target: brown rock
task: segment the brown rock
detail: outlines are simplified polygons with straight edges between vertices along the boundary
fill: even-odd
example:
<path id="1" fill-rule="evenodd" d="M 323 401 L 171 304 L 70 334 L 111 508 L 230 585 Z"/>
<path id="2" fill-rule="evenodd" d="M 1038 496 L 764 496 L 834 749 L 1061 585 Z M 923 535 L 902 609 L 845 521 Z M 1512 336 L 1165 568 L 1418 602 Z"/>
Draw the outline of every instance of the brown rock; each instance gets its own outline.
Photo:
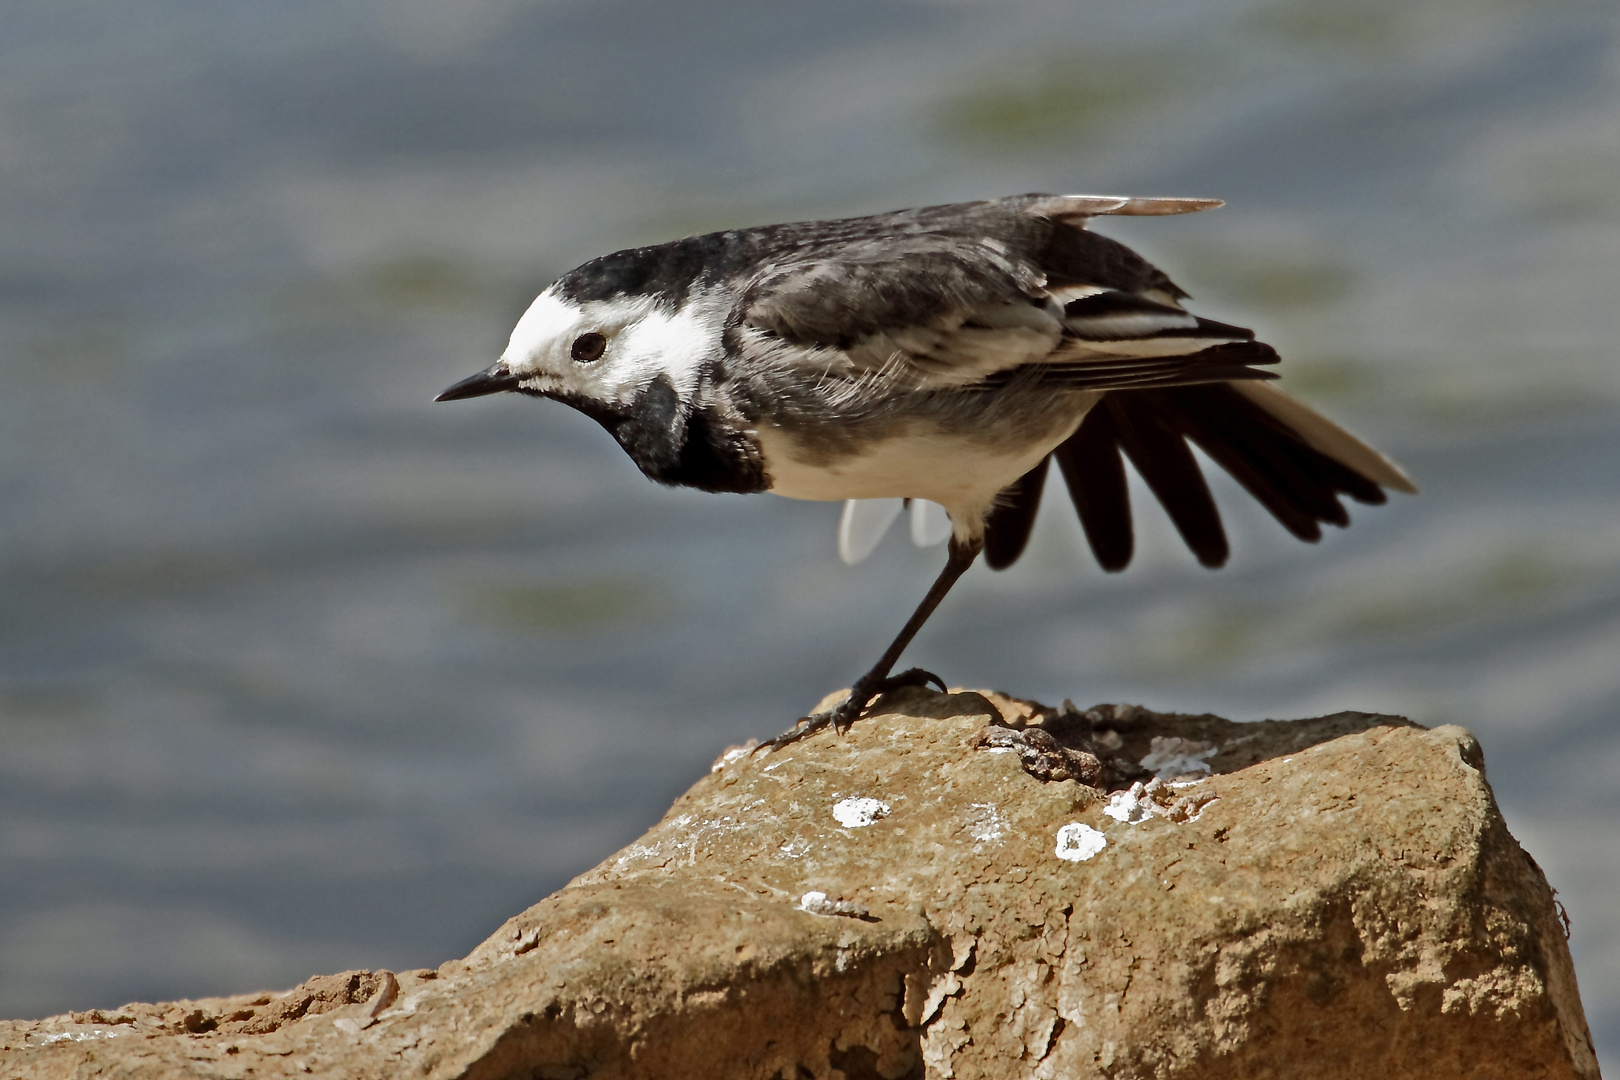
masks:
<path id="1" fill-rule="evenodd" d="M 991 694 L 900 694 L 842 738 L 828 731 L 774 753 L 730 752 L 643 838 L 505 925 L 468 957 L 433 972 L 355 972 L 313 979 L 290 993 L 182 1002 L 0 1025 L 0 1074 L 6 1077 L 169 1076 L 822 1078 L 981 1077 L 1597 1077 L 1563 930 L 1544 876 L 1508 834 L 1485 782 L 1479 746 L 1460 728 L 1419 729 L 1398 718 L 1346 713 L 1317 720 L 1244 724 L 1116 706 L 1057 711 Z M 1058 775 L 1091 777 L 1117 789 L 1110 795 Z M 1149 774 L 1203 777 L 1177 786 Z"/>

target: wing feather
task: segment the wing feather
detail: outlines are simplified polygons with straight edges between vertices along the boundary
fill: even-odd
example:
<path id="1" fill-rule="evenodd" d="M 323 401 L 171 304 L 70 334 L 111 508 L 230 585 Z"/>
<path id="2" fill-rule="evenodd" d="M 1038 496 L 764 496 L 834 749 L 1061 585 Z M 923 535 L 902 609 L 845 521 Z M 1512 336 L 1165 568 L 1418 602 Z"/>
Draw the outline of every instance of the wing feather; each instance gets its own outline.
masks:
<path id="1" fill-rule="evenodd" d="M 1225 204 L 1223 200 L 1207 198 L 1130 197 L 1080 195 L 1045 196 L 1029 206 L 1027 212 L 1049 217 L 1056 220 L 1081 222 L 1093 216 L 1104 215 L 1154 216 L 1188 213 L 1217 208 Z"/>
<path id="2" fill-rule="evenodd" d="M 1218 345 L 1253 340 L 1252 331 L 1188 314 L 1178 302 L 1186 293 L 1129 248 L 1084 229 L 1084 218 L 1097 213 L 1172 213 L 1214 205 L 1205 200 L 1141 200 L 1088 197 L 1024 197 L 993 203 L 929 209 L 886 219 L 887 227 L 857 220 L 771 255 L 742 290 L 728 323 L 743 353 L 769 366 L 812 372 L 836 398 L 839 383 L 862 382 L 862 390 L 950 390 L 970 387 L 998 374 L 1038 363 L 1075 367 L 1096 361 L 1189 356 Z M 1200 365 L 1180 360 L 1143 371 L 1151 386 L 1174 384 L 1173 372 Z M 1106 385 L 1093 376 L 1075 375 L 1076 386 Z"/>
<path id="3" fill-rule="evenodd" d="M 1090 360 L 1042 360 L 1017 369 L 999 372 L 984 380 L 982 386 L 992 389 L 1019 379 L 1036 379 L 1041 385 L 1065 389 L 1128 390 L 1234 381 L 1275 379 L 1276 374 L 1250 366 L 1275 364 L 1280 359 L 1271 347 L 1259 342 L 1228 342 L 1190 353 L 1181 352 L 1170 355 Z"/>

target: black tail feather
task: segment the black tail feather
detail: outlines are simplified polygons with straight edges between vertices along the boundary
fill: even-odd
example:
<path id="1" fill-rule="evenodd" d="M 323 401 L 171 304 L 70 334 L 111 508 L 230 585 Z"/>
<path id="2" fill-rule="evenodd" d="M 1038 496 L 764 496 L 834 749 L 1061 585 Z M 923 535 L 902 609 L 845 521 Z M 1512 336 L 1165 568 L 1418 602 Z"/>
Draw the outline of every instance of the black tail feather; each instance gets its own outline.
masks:
<path id="1" fill-rule="evenodd" d="M 1072 436 L 1057 448 L 1055 455 L 1091 548 L 1100 565 L 1109 572 L 1122 571 L 1130 562 L 1134 549 L 1134 533 L 1126 479 L 1119 448 L 1119 433 L 1109 410 L 1096 406 Z"/>
<path id="2" fill-rule="evenodd" d="M 1229 555 L 1229 547 L 1218 512 L 1201 471 L 1183 436 L 1148 404 L 1126 395 L 1110 395 L 1100 404 L 1112 412 L 1119 431 L 1119 444 L 1162 505 L 1184 540 L 1203 566 L 1214 568 L 1224 565 Z"/>
<path id="3" fill-rule="evenodd" d="M 1050 455 L 1002 492 L 997 503 L 986 518 L 985 560 L 992 569 L 999 570 L 1009 567 L 1019 558 L 1026 546 L 1037 514 L 1050 461 Z"/>
<path id="4" fill-rule="evenodd" d="M 1187 441 L 1196 445 L 1231 475 L 1294 536 L 1311 543 L 1320 539 L 1322 523 L 1343 527 L 1350 522 L 1341 495 L 1369 505 L 1386 502 L 1386 492 L 1376 482 L 1306 443 L 1302 436 L 1230 385 L 1215 384 L 1112 392 L 1094 407 L 1076 432 L 1054 452 L 1094 555 L 1105 570 L 1120 571 L 1131 561 L 1134 545 L 1132 519 L 1121 452 L 1128 456 L 1202 565 L 1213 568 L 1224 564 L 1230 551 L 1217 509 Z M 1009 488 L 987 522 L 987 559 L 997 570 L 1012 564 L 1022 552 L 1034 520 L 1046 469 L 1045 462 Z"/>

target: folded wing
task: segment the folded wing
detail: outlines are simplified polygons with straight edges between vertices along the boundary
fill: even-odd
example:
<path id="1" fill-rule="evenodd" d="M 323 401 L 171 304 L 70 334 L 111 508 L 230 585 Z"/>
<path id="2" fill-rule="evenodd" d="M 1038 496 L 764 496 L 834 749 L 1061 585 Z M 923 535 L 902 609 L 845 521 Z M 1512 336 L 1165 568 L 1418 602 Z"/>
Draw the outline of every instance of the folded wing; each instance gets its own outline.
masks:
<path id="1" fill-rule="evenodd" d="M 1154 200 L 1093 196 L 1044 196 L 1007 200 L 930 219 L 926 210 L 864 226 L 857 222 L 835 234 L 772 253 L 739 295 L 728 330 L 739 349 L 765 365 L 812 374 L 840 404 L 849 404 L 851 390 L 879 395 L 910 390 L 948 391 L 997 386 L 1035 371 L 1055 386 L 1085 389 L 1157 387 L 1267 377 L 1248 365 L 1273 363 L 1277 357 L 1247 329 L 1194 316 L 1180 306 L 1186 294 L 1164 274 L 1125 246 L 1083 228 L 1089 217 L 1103 213 L 1177 213 L 1219 204 L 1213 200 Z"/>

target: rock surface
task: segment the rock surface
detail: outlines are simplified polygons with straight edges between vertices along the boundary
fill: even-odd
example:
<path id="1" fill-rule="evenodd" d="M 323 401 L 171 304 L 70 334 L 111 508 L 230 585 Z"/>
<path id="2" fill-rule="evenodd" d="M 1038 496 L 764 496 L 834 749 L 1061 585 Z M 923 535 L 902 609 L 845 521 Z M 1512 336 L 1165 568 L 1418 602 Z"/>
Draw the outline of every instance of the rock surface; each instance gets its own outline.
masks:
<path id="1" fill-rule="evenodd" d="M 1486 784 L 1479 746 L 1461 728 L 1420 729 L 1399 718 L 1350 713 L 1314 720 L 1241 724 L 1113 706 L 1061 713 L 988 693 L 898 694 L 844 737 L 827 731 L 773 753 L 728 752 L 642 839 L 510 921 L 466 958 L 427 972 L 354 972 L 313 979 L 291 992 L 151 1005 L 0 1024 L 0 1077 L 181 1076 L 818 1078 L 983 1077 L 1594 1077 L 1598 1074 L 1557 909 L 1541 872 L 1509 835 Z"/>

